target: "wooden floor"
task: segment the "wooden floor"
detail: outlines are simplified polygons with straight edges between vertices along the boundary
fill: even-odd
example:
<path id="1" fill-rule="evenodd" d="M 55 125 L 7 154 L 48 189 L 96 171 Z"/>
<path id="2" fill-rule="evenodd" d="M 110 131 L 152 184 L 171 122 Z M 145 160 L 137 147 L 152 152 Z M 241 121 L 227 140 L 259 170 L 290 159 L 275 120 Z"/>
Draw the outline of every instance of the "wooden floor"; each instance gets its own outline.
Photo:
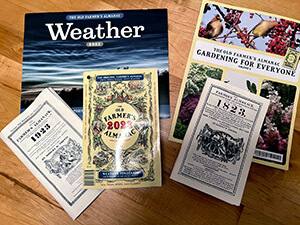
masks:
<path id="1" fill-rule="evenodd" d="M 297 114 L 290 165 L 290 169 L 286 172 L 254 164 L 252 164 L 241 206 L 237 207 L 225 203 L 207 195 L 170 180 L 169 176 L 179 150 L 181 146 L 167 140 L 171 119 L 161 120 L 161 138 L 163 170 L 163 186 L 159 188 L 153 188 L 105 190 L 78 219 L 74 222 L 45 189 L 2 141 L 0 149 L 0 224 L 131 224 L 189 224 L 222 224 L 263 224 L 300 224 L 300 118 Z M 179 89 L 184 71 L 201 2 L 197 0 L 136 0 L 128 1 L 112 0 L 96 1 L 70 0 L 66 1 L 34 0 L 29 1 L 21 0 L 0 0 L 0 130 L 19 114 L 21 82 L 24 14 L 29 12 L 104 10 L 151 8 L 168 8 L 169 26 L 169 43 L 171 112 L 173 113 L 177 99 Z M 220 0 L 220 2 L 282 15 L 300 20 L 300 0 Z"/>

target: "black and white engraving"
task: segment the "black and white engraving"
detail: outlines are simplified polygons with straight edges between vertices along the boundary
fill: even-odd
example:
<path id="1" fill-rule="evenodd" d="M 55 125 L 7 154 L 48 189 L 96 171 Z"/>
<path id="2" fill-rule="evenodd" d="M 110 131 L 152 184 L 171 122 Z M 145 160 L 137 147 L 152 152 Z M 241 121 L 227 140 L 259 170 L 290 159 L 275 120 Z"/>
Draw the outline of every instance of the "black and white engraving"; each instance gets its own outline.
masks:
<path id="1" fill-rule="evenodd" d="M 46 168 L 51 174 L 55 174 L 58 178 L 62 178 L 62 176 L 64 176 L 81 161 L 82 155 L 82 149 L 80 145 L 70 138 L 69 139 L 66 145 L 61 146 L 60 148 L 56 150 L 50 159 L 44 161 Z"/>
<path id="2" fill-rule="evenodd" d="M 230 135 L 228 133 L 210 128 L 207 122 L 204 127 L 200 131 L 196 139 L 197 141 L 197 150 L 202 150 L 202 153 L 222 162 L 227 162 L 225 163 L 232 162 L 234 165 L 240 158 L 240 156 L 243 151 L 244 146 L 244 142 L 243 138 L 234 138 Z"/>

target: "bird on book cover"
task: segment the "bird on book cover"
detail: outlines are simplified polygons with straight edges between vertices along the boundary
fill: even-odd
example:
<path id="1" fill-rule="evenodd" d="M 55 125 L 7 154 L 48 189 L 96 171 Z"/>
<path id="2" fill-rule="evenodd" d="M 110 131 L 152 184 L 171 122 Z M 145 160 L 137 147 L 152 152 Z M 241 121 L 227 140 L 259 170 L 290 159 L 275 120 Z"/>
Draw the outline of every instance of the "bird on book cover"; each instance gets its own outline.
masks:
<path id="1" fill-rule="evenodd" d="M 263 20 L 255 26 L 252 30 L 253 30 L 252 32 L 253 36 L 250 38 L 249 43 L 252 43 L 254 39 L 259 38 L 257 37 L 267 36 L 270 31 L 277 25 L 278 25 L 278 23 L 277 21 L 273 21 Z"/>
<path id="2" fill-rule="evenodd" d="M 209 23 L 208 23 L 206 28 L 207 32 L 204 36 L 204 37 L 210 39 L 219 36 L 223 31 L 223 26 L 221 16 L 217 14 L 218 15 L 215 15 Z"/>

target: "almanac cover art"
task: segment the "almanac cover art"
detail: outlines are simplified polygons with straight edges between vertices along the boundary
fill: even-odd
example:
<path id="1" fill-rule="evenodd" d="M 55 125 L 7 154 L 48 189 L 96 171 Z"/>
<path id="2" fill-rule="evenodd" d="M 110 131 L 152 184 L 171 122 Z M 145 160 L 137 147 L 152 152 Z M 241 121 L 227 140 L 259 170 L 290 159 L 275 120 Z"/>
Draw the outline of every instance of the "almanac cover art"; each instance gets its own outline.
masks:
<path id="1" fill-rule="evenodd" d="M 157 69 L 127 69 L 125 70 L 93 71 L 84 73 L 84 99 L 83 136 L 83 188 L 123 188 L 136 187 L 161 186 L 160 136 L 159 131 L 158 102 Z"/>
<path id="2" fill-rule="evenodd" d="M 83 85 L 83 71 L 143 68 L 157 68 L 159 87 L 160 118 L 169 118 L 170 114 L 169 103 L 169 80 L 168 57 L 168 34 L 167 9 L 150 9 L 145 10 L 100 11 L 84 12 L 35 13 L 25 15 L 24 43 L 22 81 L 21 106 L 21 112 L 26 109 L 44 88 L 52 87 L 82 119 Z"/>

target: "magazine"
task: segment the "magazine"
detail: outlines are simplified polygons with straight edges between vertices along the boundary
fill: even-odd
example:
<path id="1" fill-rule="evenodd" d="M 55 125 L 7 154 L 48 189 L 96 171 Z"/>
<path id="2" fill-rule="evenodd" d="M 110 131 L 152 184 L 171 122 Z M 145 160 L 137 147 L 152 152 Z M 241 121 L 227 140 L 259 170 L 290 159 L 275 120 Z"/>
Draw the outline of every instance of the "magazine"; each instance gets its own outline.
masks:
<path id="1" fill-rule="evenodd" d="M 21 105 L 21 111 L 28 107 L 43 88 L 52 87 L 82 119 L 83 89 L 83 79 L 82 75 L 84 71 L 141 68 L 157 68 L 159 84 L 159 102 L 160 118 L 170 118 L 169 98 L 168 40 L 167 9 L 150 9 L 145 10 L 100 11 L 84 12 L 35 13 L 25 14 L 25 21 L 22 82 Z"/>
<path id="2" fill-rule="evenodd" d="M 44 89 L 30 106 L 1 131 L 0 136 L 3 140 L 32 173 L 36 177 L 73 219 L 76 219 L 103 190 L 85 190 L 81 188 L 82 184 L 82 121 L 66 103 L 57 95 L 53 89 Z"/>
<path id="3" fill-rule="evenodd" d="M 84 106 L 83 131 L 84 135 L 83 140 L 83 169 L 84 171 L 83 182 L 83 188 L 125 188 L 138 187 L 161 186 L 160 132 L 159 130 L 158 99 L 157 69 L 130 69 L 126 70 L 112 70 L 84 72 Z"/>
<path id="4" fill-rule="evenodd" d="M 169 140 L 181 143 L 185 134 L 207 78 L 211 78 L 222 81 L 269 99 L 270 105 L 264 123 L 262 127 L 254 156 L 254 161 L 266 165 L 287 170 L 288 167 L 299 93 L 299 80 L 300 68 L 298 64 L 300 52 L 299 41 L 300 35 L 297 31 L 300 26 L 300 22 L 279 16 L 209 1 L 203 1 L 195 31 L 174 115 L 169 136 Z"/>
<path id="5" fill-rule="evenodd" d="M 229 203 L 236 205 L 240 205 L 241 200 L 258 137 L 269 104 L 269 100 L 233 86 L 210 78 L 208 78 L 205 85 L 198 104 L 193 115 L 182 145 L 170 178 L 211 195 Z"/>

